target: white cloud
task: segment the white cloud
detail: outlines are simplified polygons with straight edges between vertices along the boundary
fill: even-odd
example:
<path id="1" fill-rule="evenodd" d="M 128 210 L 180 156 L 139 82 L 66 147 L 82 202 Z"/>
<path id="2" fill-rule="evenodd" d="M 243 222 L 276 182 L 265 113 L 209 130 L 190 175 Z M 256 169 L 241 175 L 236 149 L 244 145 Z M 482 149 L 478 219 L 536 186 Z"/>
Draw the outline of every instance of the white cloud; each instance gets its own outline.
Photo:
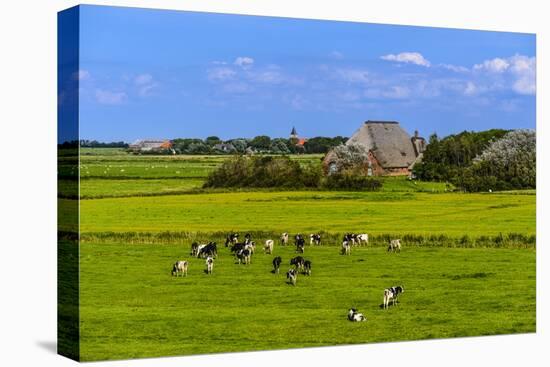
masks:
<path id="1" fill-rule="evenodd" d="M 473 66 L 474 70 L 483 70 L 495 73 L 501 73 L 505 71 L 509 68 L 510 65 L 508 61 L 504 59 L 500 58 L 495 58 L 491 60 L 486 60 L 481 64 L 477 64 Z"/>
<path id="2" fill-rule="evenodd" d="M 408 87 L 402 86 L 393 86 L 388 89 L 390 90 L 384 91 L 382 95 L 387 98 L 400 99 L 408 98 L 410 95 L 410 90 Z"/>
<path id="3" fill-rule="evenodd" d="M 228 67 L 220 67 L 208 70 L 208 74 L 207 76 L 210 81 L 224 81 L 233 79 L 236 75 L 235 71 Z"/>
<path id="4" fill-rule="evenodd" d="M 241 57 L 237 57 L 234 62 L 234 64 L 243 68 L 243 69 L 247 69 L 251 67 L 254 63 L 254 59 L 250 57 L 242 56 Z"/>
<path id="5" fill-rule="evenodd" d="M 337 69 L 335 72 L 338 78 L 346 82 L 351 83 L 367 83 L 370 81 L 369 72 L 365 70 L 359 69 Z"/>
<path id="6" fill-rule="evenodd" d="M 145 97 L 150 96 L 155 88 L 158 87 L 158 83 L 154 79 L 152 75 L 148 74 L 138 74 L 134 79 L 135 84 L 138 88 L 138 96 Z"/>
<path id="7" fill-rule="evenodd" d="M 473 69 L 478 72 L 487 72 L 489 75 L 496 74 L 505 76 L 510 84 L 512 90 L 519 94 L 530 95 L 536 94 L 536 57 L 530 57 L 516 54 L 514 56 L 506 58 L 496 58 L 489 60 L 485 60 L 483 63 L 474 65 Z"/>
<path id="8" fill-rule="evenodd" d="M 428 67 L 432 64 L 426 59 L 425 59 L 423 55 L 417 52 L 403 52 L 398 54 L 390 54 L 382 56 L 380 58 L 387 61 L 391 61 L 405 63 L 410 63 L 421 66 Z"/>
<path id="9" fill-rule="evenodd" d="M 478 88 L 473 82 L 469 81 L 468 81 L 464 89 L 464 94 L 468 96 L 470 96 L 474 95 L 478 93 Z"/>
<path id="10" fill-rule="evenodd" d="M 223 91 L 228 93 L 237 94 L 241 94 L 250 92 L 254 89 L 251 86 L 246 83 L 238 82 L 230 82 L 232 83 L 225 84 L 223 87 Z"/>
<path id="11" fill-rule="evenodd" d="M 81 81 L 88 80 L 92 77 L 91 76 L 90 72 L 86 70 L 80 69 L 76 74 L 76 79 L 80 80 Z"/>
<path id="12" fill-rule="evenodd" d="M 463 66 L 448 64 L 441 64 L 438 66 L 440 66 L 446 69 L 459 73 L 465 73 L 469 71 L 469 69 Z"/>
<path id="13" fill-rule="evenodd" d="M 127 99 L 127 94 L 124 92 L 116 92 L 100 89 L 95 90 L 95 96 L 98 103 L 102 104 L 113 105 L 118 105 L 124 103 Z"/>
<path id="14" fill-rule="evenodd" d="M 134 81 L 136 85 L 143 85 L 151 83 L 153 80 L 153 79 L 152 75 L 148 74 L 140 74 L 134 78 Z"/>

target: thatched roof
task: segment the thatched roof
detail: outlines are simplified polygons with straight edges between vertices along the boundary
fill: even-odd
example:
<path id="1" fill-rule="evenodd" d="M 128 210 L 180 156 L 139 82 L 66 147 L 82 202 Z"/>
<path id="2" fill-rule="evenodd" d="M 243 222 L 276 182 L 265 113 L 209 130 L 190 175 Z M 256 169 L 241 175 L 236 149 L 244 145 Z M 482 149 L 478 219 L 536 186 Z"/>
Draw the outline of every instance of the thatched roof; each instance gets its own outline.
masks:
<path id="1" fill-rule="evenodd" d="M 363 145 L 372 152 L 382 167 L 387 168 L 409 167 L 416 159 L 416 155 L 414 149 L 411 138 L 403 128 L 396 121 L 366 121 L 353 135 L 346 143 L 346 145 L 353 144 L 358 144 Z"/>

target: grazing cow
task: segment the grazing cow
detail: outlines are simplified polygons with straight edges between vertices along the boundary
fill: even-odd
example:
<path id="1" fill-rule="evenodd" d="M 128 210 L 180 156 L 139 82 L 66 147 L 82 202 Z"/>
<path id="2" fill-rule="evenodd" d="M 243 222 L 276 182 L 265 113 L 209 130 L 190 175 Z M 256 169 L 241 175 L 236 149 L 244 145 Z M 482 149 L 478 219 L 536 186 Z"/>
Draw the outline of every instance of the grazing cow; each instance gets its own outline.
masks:
<path id="1" fill-rule="evenodd" d="M 303 253 L 304 253 L 305 243 L 305 241 L 302 235 L 301 234 L 297 234 L 295 237 L 296 252 Z"/>
<path id="2" fill-rule="evenodd" d="M 312 265 L 311 261 L 307 260 L 305 260 L 304 263 L 304 274 L 309 276 L 310 274 L 311 276 L 311 271 Z"/>
<path id="3" fill-rule="evenodd" d="M 358 244 L 361 245 L 363 244 L 368 245 L 368 234 L 357 234 L 356 237 Z"/>
<path id="4" fill-rule="evenodd" d="M 274 241 L 270 239 L 267 239 L 264 246 L 264 252 L 267 254 L 272 254 L 274 245 Z"/>
<path id="5" fill-rule="evenodd" d="M 302 269 L 303 271 L 305 261 L 303 257 L 299 256 L 295 257 L 290 260 L 290 265 L 292 266 L 293 264 L 296 268 L 296 270 Z"/>
<path id="6" fill-rule="evenodd" d="M 207 274 L 212 274 L 214 262 L 214 260 L 212 256 L 208 256 L 206 259 L 205 264 L 206 262 L 206 270 Z"/>
<path id="7" fill-rule="evenodd" d="M 389 306 L 390 300 L 392 303 L 392 305 L 396 305 L 398 301 L 399 294 L 404 293 L 404 286 L 395 286 L 384 290 L 383 307 L 385 309 Z"/>
<path id="8" fill-rule="evenodd" d="M 231 244 L 233 244 L 237 243 L 239 235 L 238 233 L 230 233 L 226 238 L 225 247 L 227 247 Z"/>
<path id="9" fill-rule="evenodd" d="M 238 261 L 239 264 L 243 263 L 244 264 L 250 264 L 251 260 L 251 254 L 250 250 L 246 249 L 242 249 L 236 254 Z"/>
<path id="10" fill-rule="evenodd" d="M 357 241 L 357 235 L 353 233 L 348 233 L 344 235 L 343 241 L 347 241 L 351 245 L 355 246 Z"/>
<path id="11" fill-rule="evenodd" d="M 193 242 L 191 246 L 191 256 L 192 256 L 196 257 L 198 254 L 198 246 L 199 246 L 197 242 Z"/>
<path id="12" fill-rule="evenodd" d="M 250 251 L 251 254 L 254 254 L 256 246 L 254 241 L 249 241 L 245 246 L 244 248 Z"/>
<path id="13" fill-rule="evenodd" d="M 289 237 L 288 232 L 287 234 L 286 232 L 282 234 L 280 239 L 281 241 L 281 245 L 285 246 L 286 245 L 287 245 L 289 241 Z"/>
<path id="14" fill-rule="evenodd" d="M 197 247 L 197 255 L 196 253 L 197 258 L 201 257 L 202 253 L 202 250 L 208 245 L 206 244 L 198 244 Z"/>
<path id="15" fill-rule="evenodd" d="M 342 254 L 345 255 L 351 255 L 351 245 L 349 241 L 344 240 L 342 244 Z"/>
<path id="16" fill-rule="evenodd" d="M 188 264 L 188 262 L 186 261 L 177 261 L 173 266 L 172 272 L 172 276 L 179 276 L 179 274 L 182 274 L 183 276 L 187 276 Z"/>
<path id="17" fill-rule="evenodd" d="M 361 313 L 357 312 L 357 310 L 353 308 L 351 308 L 348 313 L 348 320 L 354 322 L 360 322 L 367 321 L 367 318 Z"/>
<path id="18" fill-rule="evenodd" d="M 389 252 L 400 252 L 401 250 L 401 246 L 400 239 L 395 239 L 391 240 L 387 250 Z"/>
<path id="19" fill-rule="evenodd" d="M 278 256 L 274 258 L 272 262 L 273 264 L 274 269 L 274 273 L 275 273 L 279 274 L 280 264 L 281 266 L 282 260 L 280 256 Z"/>
<path id="20" fill-rule="evenodd" d="M 237 243 L 230 247 L 230 251 L 235 254 L 241 250 L 245 248 L 246 245 L 243 243 Z"/>
<path id="21" fill-rule="evenodd" d="M 201 257 L 205 258 L 209 256 L 211 256 L 215 258 L 217 257 L 217 246 L 215 242 L 211 242 L 199 250 L 198 258 L 199 257 Z"/>
<path id="22" fill-rule="evenodd" d="M 321 235 L 319 234 L 310 234 L 310 245 L 314 244 L 316 245 L 320 245 L 321 243 Z"/>
<path id="23" fill-rule="evenodd" d="M 290 269 L 287 273 L 286 277 L 287 275 L 288 282 L 294 286 L 296 285 L 297 275 L 297 273 L 296 269 Z"/>

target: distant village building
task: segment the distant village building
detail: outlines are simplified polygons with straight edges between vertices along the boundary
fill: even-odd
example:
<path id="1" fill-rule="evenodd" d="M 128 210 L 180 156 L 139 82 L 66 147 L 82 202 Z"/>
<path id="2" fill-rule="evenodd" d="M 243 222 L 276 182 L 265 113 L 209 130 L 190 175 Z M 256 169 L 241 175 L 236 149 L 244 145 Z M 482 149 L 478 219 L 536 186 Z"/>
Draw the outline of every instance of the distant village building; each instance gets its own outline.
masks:
<path id="1" fill-rule="evenodd" d="M 215 144 L 213 147 L 214 149 L 219 151 L 228 153 L 235 152 L 236 150 L 236 148 L 230 143 L 218 143 L 220 144 Z"/>
<path id="2" fill-rule="evenodd" d="M 304 150 L 305 148 L 305 143 L 307 142 L 307 138 L 300 138 L 294 126 L 291 131 L 289 139 L 295 146 L 301 150 Z"/>
<path id="3" fill-rule="evenodd" d="M 168 140 L 138 140 L 133 143 L 129 145 L 129 150 L 136 153 L 145 152 L 161 152 L 165 150 L 172 150 L 172 142 Z"/>
<path id="4" fill-rule="evenodd" d="M 345 145 L 356 144 L 364 146 L 368 152 L 368 165 L 365 170 L 369 176 L 387 176 L 410 175 L 415 164 L 422 159 L 422 155 L 426 147 L 425 139 L 419 136 L 417 130 L 412 138 L 396 121 L 366 121 L 349 139 Z M 333 151 L 329 151 L 323 161 L 323 165 L 325 172 L 330 174 L 335 171 L 336 163 L 335 164 L 336 156 Z"/>

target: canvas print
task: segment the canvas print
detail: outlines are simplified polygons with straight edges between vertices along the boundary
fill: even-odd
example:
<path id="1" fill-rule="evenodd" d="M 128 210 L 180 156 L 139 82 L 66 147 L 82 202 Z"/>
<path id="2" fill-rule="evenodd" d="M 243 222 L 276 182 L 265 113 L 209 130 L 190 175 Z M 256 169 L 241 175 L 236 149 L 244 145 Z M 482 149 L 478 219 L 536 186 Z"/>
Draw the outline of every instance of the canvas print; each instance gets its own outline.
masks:
<path id="1" fill-rule="evenodd" d="M 536 36 L 532 34 L 100 6 L 79 6 L 59 12 L 58 55 L 58 279 L 58 353 L 76 360 L 89 361 L 297 348 L 536 332 Z"/>

